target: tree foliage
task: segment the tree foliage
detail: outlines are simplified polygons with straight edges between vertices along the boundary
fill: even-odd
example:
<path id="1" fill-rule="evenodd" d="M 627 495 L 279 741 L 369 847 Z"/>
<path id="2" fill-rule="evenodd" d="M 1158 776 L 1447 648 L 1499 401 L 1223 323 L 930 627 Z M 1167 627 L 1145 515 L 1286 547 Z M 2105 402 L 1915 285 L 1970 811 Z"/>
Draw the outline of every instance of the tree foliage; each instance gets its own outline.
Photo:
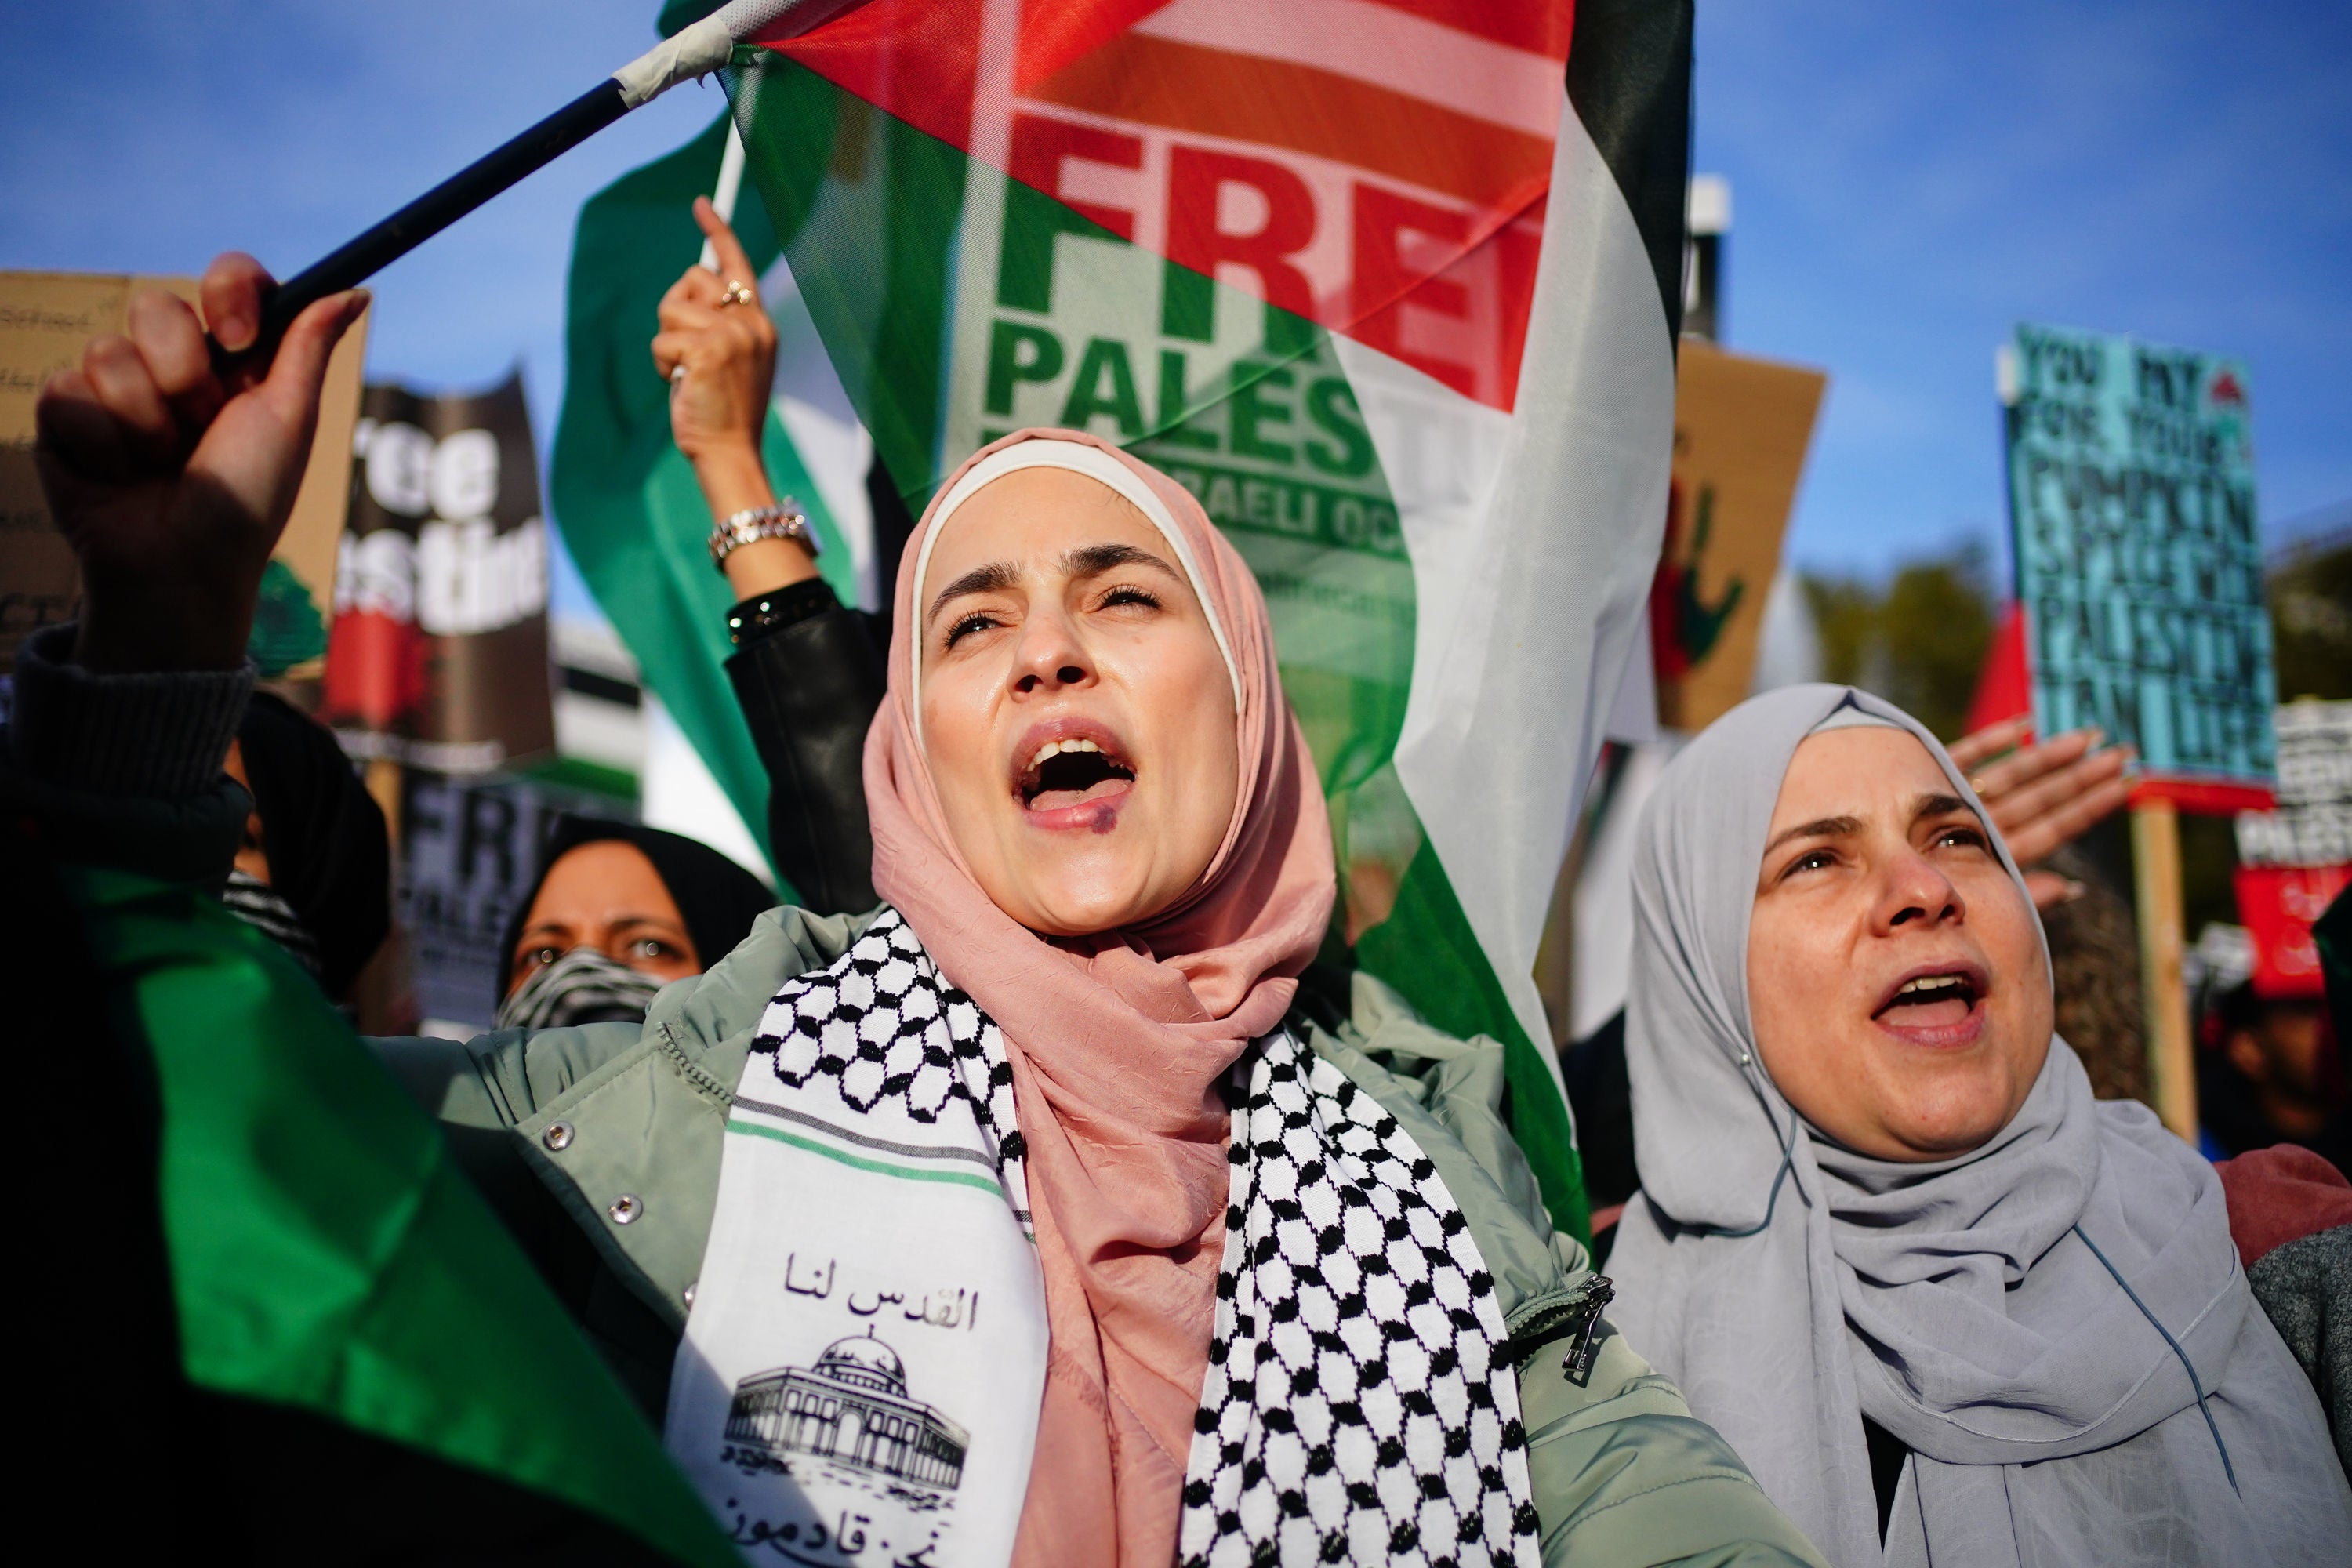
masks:
<path id="1" fill-rule="evenodd" d="M 1996 622 L 1997 602 L 1983 546 L 1971 542 L 1947 554 L 1916 560 L 1903 566 L 1882 586 L 1859 579 L 1807 574 L 1801 582 L 1817 625 L 1825 679 L 1859 686 L 1900 705 L 1947 742 L 1960 734 Z"/>
<path id="2" fill-rule="evenodd" d="M 2269 574 L 2268 588 L 2273 620 L 2279 696 L 2284 702 L 2304 697 L 2335 700 L 2352 699 L 2352 530 L 2341 530 L 2284 552 Z"/>

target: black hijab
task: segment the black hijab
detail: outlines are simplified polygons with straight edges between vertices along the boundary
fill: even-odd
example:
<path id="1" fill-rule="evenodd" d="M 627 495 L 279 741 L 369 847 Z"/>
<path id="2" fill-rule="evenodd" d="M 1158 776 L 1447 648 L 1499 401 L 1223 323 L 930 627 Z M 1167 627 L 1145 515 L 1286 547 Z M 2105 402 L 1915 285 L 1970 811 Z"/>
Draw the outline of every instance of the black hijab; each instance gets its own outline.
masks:
<path id="1" fill-rule="evenodd" d="M 316 944 L 321 987 L 330 997 L 341 999 L 383 940 L 390 928 L 390 852 L 385 820 L 331 731 L 271 692 L 255 691 L 237 731 L 243 766 L 261 826 L 272 889 L 291 909 Z"/>
<path id="2" fill-rule="evenodd" d="M 707 970 L 747 937 L 753 921 L 780 901 L 762 880 L 724 855 L 694 838 L 619 821 L 559 816 L 540 858 L 538 873 L 509 921 L 500 951 L 495 1003 L 503 999 L 512 973 L 512 957 L 530 910 L 549 873 L 566 853 L 593 842 L 618 841 L 633 846 L 646 857 L 676 903 L 700 964 Z"/>

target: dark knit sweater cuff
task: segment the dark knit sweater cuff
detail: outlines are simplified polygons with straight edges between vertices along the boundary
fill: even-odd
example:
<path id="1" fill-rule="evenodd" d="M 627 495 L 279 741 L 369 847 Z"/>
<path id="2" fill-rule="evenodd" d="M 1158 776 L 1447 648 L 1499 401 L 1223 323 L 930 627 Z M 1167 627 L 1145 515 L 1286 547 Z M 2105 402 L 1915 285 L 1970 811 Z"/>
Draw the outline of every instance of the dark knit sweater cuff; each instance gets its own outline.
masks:
<path id="1" fill-rule="evenodd" d="M 217 779 L 256 680 L 256 668 L 249 660 L 237 670 L 96 674 L 69 662 L 75 626 L 70 623 L 46 628 L 20 644 L 8 731 L 15 766 L 28 777 L 61 789 L 117 797 L 182 799 L 203 792 Z"/>

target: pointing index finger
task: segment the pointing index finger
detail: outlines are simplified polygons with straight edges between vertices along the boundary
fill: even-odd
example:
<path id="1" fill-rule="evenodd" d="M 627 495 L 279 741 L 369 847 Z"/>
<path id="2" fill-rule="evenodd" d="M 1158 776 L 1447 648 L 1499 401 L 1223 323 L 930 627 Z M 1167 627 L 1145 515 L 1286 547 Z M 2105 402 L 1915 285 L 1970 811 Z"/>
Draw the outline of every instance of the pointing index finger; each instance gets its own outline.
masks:
<path id="1" fill-rule="evenodd" d="M 694 213 L 698 226 L 710 242 L 717 259 L 720 277 L 756 290 L 759 281 L 756 271 L 732 229 L 708 198 L 698 196 L 695 203 Z"/>

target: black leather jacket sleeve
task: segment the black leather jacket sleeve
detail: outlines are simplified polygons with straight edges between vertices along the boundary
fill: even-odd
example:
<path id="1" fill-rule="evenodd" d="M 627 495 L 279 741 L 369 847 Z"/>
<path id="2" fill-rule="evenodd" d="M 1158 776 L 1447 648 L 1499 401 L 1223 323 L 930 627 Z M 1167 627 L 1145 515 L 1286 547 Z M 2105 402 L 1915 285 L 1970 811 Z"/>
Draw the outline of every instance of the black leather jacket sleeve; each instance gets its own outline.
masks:
<path id="1" fill-rule="evenodd" d="M 727 670 L 770 781 L 770 845 L 777 871 L 792 883 L 801 907 L 820 914 L 862 912 L 877 902 L 871 878 L 872 841 L 861 773 L 865 736 L 886 692 L 884 665 L 864 614 L 845 607 L 820 579 L 737 606 L 729 626 L 740 648 L 728 662 Z"/>

